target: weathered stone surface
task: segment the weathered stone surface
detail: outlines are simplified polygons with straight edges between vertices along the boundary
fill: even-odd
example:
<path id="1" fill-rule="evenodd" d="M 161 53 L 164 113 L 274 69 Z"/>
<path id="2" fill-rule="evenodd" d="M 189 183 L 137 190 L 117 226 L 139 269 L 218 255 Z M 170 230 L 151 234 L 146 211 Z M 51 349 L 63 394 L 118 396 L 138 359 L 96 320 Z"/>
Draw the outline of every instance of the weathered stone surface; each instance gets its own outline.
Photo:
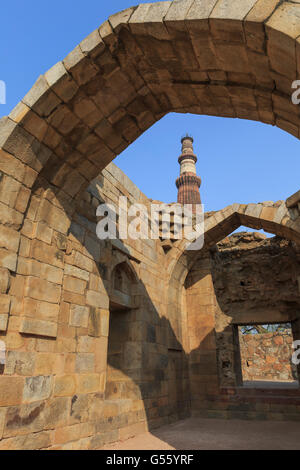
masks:
<path id="1" fill-rule="evenodd" d="M 297 373 L 296 366 L 290 362 L 290 357 L 293 353 L 292 342 L 293 340 L 291 330 L 281 333 L 264 333 L 256 335 L 239 335 L 241 355 L 243 379 L 246 381 L 253 380 L 294 381 L 297 377 Z"/>
<path id="2" fill-rule="evenodd" d="M 8 351 L 7 355 L 5 373 L 8 375 L 18 375 L 29 376 L 34 374 L 35 360 L 35 354 L 32 352 Z"/>
<path id="3" fill-rule="evenodd" d="M 88 290 L 86 296 L 87 304 L 91 306 L 92 307 L 96 307 L 104 309 L 108 309 L 109 305 L 109 299 L 107 294 L 105 293 L 101 293 L 90 290 Z"/>
<path id="4" fill-rule="evenodd" d="M 34 299 L 40 300 L 53 303 L 58 303 L 60 299 L 61 289 L 58 285 L 45 280 L 39 279 L 29 275 L 25 289 L 25 295 Z"/>
<path id="5" fill-rule="evenodd" d="M 71 396 L 75 393 L 76 387 L 76 381 L 75 376 L 71 375 L 64 375 L 62 376 L 58 376 L 55 378 L 54 393 L 55 396 Z"/>
<path id="6" fill-rule="evenodd" d="M 71 306 L 70 313 L 70 319 L 69 323 L 71 326 L 78 327 L 86 328 L 88 327 L 89 317 L 89 308 L 78 305 L 73 305 L 75 306 Z"/>
<path id="7" fill-rule="evenodd" d="M 13 406 L 21 403 L 22 399 L 22 395 L 24 383 L 24 377 L 12 377 L 0 376 L 0 407 L 9 406 Z"/>
<path id="8" fill-rule="evenodd" d="M 219 0 L 216 5 L 211 14 L 210 13 L 210 18 L 218 19 L 233 20 L 243 20 L 251 10 L 255 4 L 257 0 L 247 0 L 243 1 L 235 0 L 227 1 L 229 0 Z"/>
<path id="9" fill-rule="evenodd" d="M 295 207 L 300 201 L 300 190 L 298 191 L 287 199 L 286 201 L 286 205 L 288 208 Z"/>
<path id="10" fill-rule="evenodd" d="M 25 379 L 25 382 L 23 394 L 23 400 L 28 403 L 29 403 L 49 398 L 52 390 L 52 376 L 36 376 L 34 377 L 29 377 Z"/>
<path id="11" fill-rule="evenodd" d="M 9 285 L 10 281 L 10 277 L 8 269 L 4 268 L 1 268 L 0 271 L 0 292 L 1 294 L 5 294 L 8 290 Z"/>
<path id="12" fill-rule="evenodd" d="M 132 7 L 117 13 L 109 17 L 109 22 L 113 30 L 117 32 L 120 27 L 127 24 L 131 17 L 133 13 L 136 9 L 138 7 Z"/>
<path id="13" fill-rule="evenodd" d="M 50 322 L 48 321 L 36 320 L 28 318 L 25 317 L 22 321 L 22 323 L 20 329 L 20 333 L 24 333 L 33 335 L 49 337 L 55 338 L 57 335 L 57 327 L 58 329 L 57 323 Z"/>
<path id="14" fill-rule="evenodd" d="M 58 62 L 57 64 L 53 66 L 50 70 L 46 72 L 45 77 L 46 81 L 48 82 L 49 86 L 53 88 L 54 92 L 65 102 L 70 101 L 76 93 L 78 89 L 78 85 L 74 81 L 65 68 L 62 62 Z"/>
<path id="15" fill-rule="evenodd" d="M 271 16 L 272 13 L 278 5 L 278 4 L 277 0 L 257 0 L 255 4 L 251 10 L 250 11 L 246 18 L 246 21 L 251 22 L 260 22 L 264 21 Z"/>
<path id="16" fill-rule="evenodd" d="M 8 314 L 0 313 L 0 331 L 6 331 L 8 323 Z"/>
<path id="17" fill-rule="evenodd" d="M 194 0 L 193 4 L 192 5 L 188 11 L 186 17 L 187 20 L 198 20 L 196 19 L 203 20 L 209 18 L 210 15 L 214 8 L 217 3 L 218 0 Z"/>

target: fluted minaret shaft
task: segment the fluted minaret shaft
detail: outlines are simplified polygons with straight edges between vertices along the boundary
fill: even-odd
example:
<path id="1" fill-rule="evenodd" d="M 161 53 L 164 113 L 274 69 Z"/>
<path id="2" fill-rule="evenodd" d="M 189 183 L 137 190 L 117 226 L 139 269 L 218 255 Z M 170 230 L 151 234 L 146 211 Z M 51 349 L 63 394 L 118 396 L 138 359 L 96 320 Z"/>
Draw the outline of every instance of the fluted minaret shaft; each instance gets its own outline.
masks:
<path id="1" fill-rule="evenodd" d="M 178 189 L 178 195 L 177 202 L 181 204 L 201 204 L 201 200 L 200 193 L 199 189 L 201 185 L 201 179 L 197 175 L 196 170 L 196 166 L 197 158 L 193 150 L 193 137 L 187 136 L 181 139 L 182 147 L 182 152 L 178 160 L 180 167 L 180 175 L 176 181 L 176 185 Z"/>

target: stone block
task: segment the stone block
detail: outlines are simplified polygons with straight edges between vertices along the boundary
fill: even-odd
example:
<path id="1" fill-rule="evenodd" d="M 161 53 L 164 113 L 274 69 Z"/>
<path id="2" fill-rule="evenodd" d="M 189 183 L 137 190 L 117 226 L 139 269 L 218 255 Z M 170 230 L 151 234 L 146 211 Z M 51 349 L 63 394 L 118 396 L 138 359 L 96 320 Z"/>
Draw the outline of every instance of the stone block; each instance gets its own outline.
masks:
<path id="1" fill-rule="evenodd" d="M 44 137 L 47 130 L 48 126 L 44 119 L 43 119 L 34 112 L 26 105 L 22 102 L 20 102 L 9 115 L 11 119 L 12 119 L 16 122 L 21 124 L 26 130 L 40 141 L 42 141 L 43 137 Z"/>
<path id="2" fill-rule="evenodd" d="M 66 234 L 70 226 L 70 222 L 69 218 L 65 212 L 52 204 L 48 200 L 44 199 L 40 205 L 37 215 L 37 221 L 41 221 L 49 225 L 50 227 L 63 234 Z"/>
<path id="3" fill-rule="evenodd" d="M 5 375 L 15 375 L 28 376 L 33 375 L 34 371 L 35 363 L 35 352 L 15 351 L 7 351 L 7 357 L 5 369 Z"/>
<path id="4" fill-rule="evenodd" d="M 88 333 L 90 336 L 97 337 L 103 336 L 106 337 L 108 336 L 109 328 L 109 311 L 104 309 L 90 307 Z"/>
<path id="5" fill-rule="evenodd" d="M 93 272 L 93 268 L 94 264 L 92 260 L 86 256 L 81 254 L 80 252 L 75 252 L 74 261 L 74 265 L 78 267 L 83 270 L 90 272 Z"/>
<path id="6" fill-rule="evenodd" d="M 31 193 L 29 189 L 23 186 L 21 186 L 20 190 L 17 197 L 15 205 L 15 209 L 19 212 L 23 213 L 26 211 Z"/>
<path id="7" fill-rule="evenodd" d="M 23 312 L 24 316 L 31 318 L 57 323 L 59 312 L 59 304 L 55 304 L 41 301 L 25 297 L 23 303 L 24 307 Z"/>
<path id="8" fill-rule="evenodd" d="M 300 19 L 300 5 L 286 2 L 278 7 L 274 13 L 266 23 L 266 29 L 269 40 L 268 39 L 267 49 L 272 69 L 276 72 L 291 80 L 296 79 L 296 52 L 294 46 L 294 41 L 300 34 L 299 17 Z"/>
<path id="9" fill-rule="evenodd" d="M 2 150 L 0 150 L 0 167 L 1 171 L 8 175 L 12 176 L 12 177 L 21 182 L 23 182 L 25 175 L 25 167 L 21 162 L 21 161 L 16 158 L 8 153 Z"/>
<path id="10" fill-rule="evenodd" d="M 89 315 L 88 332 L 89 336 L 97 337 L 101 336 L 101 312 L 100 308 L 90 307 L 89 311 Z"/>
<path id="11" fill-rule="evenodd" d="M 84 306 L 78 305 L 72 305 L 70 311 L 70 318 L 69 322 L 70 326 L 85 328 L 89 327 L 88 326 L 89 320 L 89 308 Z"/>
<path id="12" fill-rule="evenodd" d="M 13 178 L 9 176 L 3 174 L 1 179 L 0 186 L 0 201 L 7 205 L 11 207 L 14 207 L 21 187 L 21 183 Z"/>
<path id="13" fill-rule="evenodd" d="M 12 229 L 19 230 L 23 221 L 23 214 L 15 210 L 0 202 L 0 223 L 4 225 L 9 225 Z"/>
<path id="14" fill-rule="evenodd" d="M 199 20 L 207 20 L 209 17 L 214 8 L 218 1 L 219 0 L 194 0 L 194 1 L 187 13 L 185 19 L 194 21 Z M 198 26 L 200 29 L 200 25 L 198 21 Z"/>
<path id="15" fill-rule="evenodd" d="M 164 18 L 164 22 L 168 25 L 169 21 L 172 25 L 175 22 L 183 21 L 194 3 L 194 0 L 173 0 L 168 11 Z"/>
<path id="16" fill-rule="evenodd" d="M 143 34 L 147 33 L 158 39 L 169 39 L 167 31 L 163 23 L 163 20 L 171 4 L 172 3 L 168 1 L 154 3 L 142 4 L 141 3 L 132 15 L 129 21 L 131 31 L 135 34 Z"/>
<path id="17" fill-rule="evenodd" d="M 96 292 L 91 290 L 88 290 L 86 296 L 86 302 L 89 306 L 98 308 L 107 309 L 109 308 L 109 298 L 107 293 Z"/>
<path id="18" fill-rule="evenodd" d="M 71 74 L 78 86 L 85 84 L 94 77 L 98 72 L 97 68 L 83 53 L 79 45 L 64 59 L 63 64 L 67 71 Z"/>
<path id="19" fill-rule="evenodd" d="M 5 294 L 8 290 L 10 283 L 10 275 L 8 269 L 4 268 L 0 268 L 0 292 L 1 294 Z"/>
<path id="20" fill-rule="evenodd" d="M 232 1 L 224 0 L 219 0 L 210 15 L 210 18 L 216 18 L 226 20 L 243 20 L 252 9 L 255 4 L 258 0 L 243 0 L 242 2 L 238 0 L 230 0 Z"/>
<path id="21" fill-rule="evenodd" d="M 10 407 L 7 411 L 4 433 L 4 438 L 12 437 L 14 436 L 33 433 L 42 431 L 45 424 L 44 413 L 45 404 L 41 402 L 34 402 L 36 403 L 22 405 L 18 406 Z"/>
<path id="22" fill-rule="evenodd" d="M 300 25 L 299 21 L 300 15 L 300 4 L 285 2 L 276 9 L 273 14 L 268 20 L 266 24 L 268 28 L 272 28 L 276 32 L 280 32 L 289 37 L 295 39 L 300 36 Z M 280 36 L 274 34 L 274 38 L 276 37 L 279 39 Z"/>
<path id="23" fill-rule="evenodd" d="M 7 439 L 3 439 L 0 443 L 0 450 L 11 450 L 9 451 L 18 450 L 37 450 L 49 448 L 51 445 L 51 432 L 39 432 L 37 433 L 29 434 L 15 437 Z"/>
<path id="24" fill-rule="evenodd" d="M 59 356 L 55 354 L 46 352 L 44 353 L 37 353 L 36 352 L 34 373 L 30 375 L 40 376 L 38 375 L 46 375 L 44 376 L 50 375 L 56 372 L 57 372 L 57 363 L 59 363 Z"/>
<path id="25" fill-rule="evenodd" d="M 246 22 L 256 22 L 260 23 L 265 21 L 266 19 L 270 17 L 272 13 L 278 5 L 278 1 L 276 0 L 256 0 L 255 4 L 248 14 L 246 18 Z"/>
<path id="26" fill-rule="evenodd" d="M 94 393 L 98 392 L 99 393 L 104 392 L 105 382 L 105 373 L 101 374 L 94 374 L 88 373 L 90 374 L 81 374 L 77 375 L 77 392 L 80 393 L 84 394 L 89 393 Z"/>
<path id="27" fill-rule="evenodd" d="M 38 300 L 53 303 L 59 303 L 61 294 L 61 287 L 58 285 L 48 281 L 31 276 L 29 276 L 26 281 L 25 290 L 25 296 Z"/>
<path id="28" fill-rule="evenodd" d="M 101 336 L 108 337 L 109 333 L 109 320 L 110 312 L 107 310 L 105 310 L 101 309 L 101 320 L 100 318 L 101 326 Z"/>
<path id="29" fill-rule="evenodd" d="M 49 92 L 49 86 L 44 76 L 40 76 L 28 93 L 25 96 L 22 101 L 30 108 L 35 109 L 39 109 L 39 105 L 41 101 L 45 101 L 46 96 Z M 52 109 L 47 109 L 45 112 L 50 113 L 60 102 L 57 96 L 52 105 Z"/>
<path id="30" fill-rule="evenodd" d="M 85 422 L 89 420 L 89 396 L 87 395 L 74 395 L 72 398 L 69 423 L 72 424 L 83 422 Z"/>
<path id="31" fill-rule="evenodd" d="M 66 424 L 70 415 L 71 398 L 67 397 L 56 397 L 47 402 L 44 412 L 44 418 L 45 422 L 44 429 L 52 429 L 62 427 Z"/>
<path id="32" fill-rule="evenodd" d="M 9 251 L 5 249 L 0 248 L 0 266 L 4 268 L 6 268 L 11 271 L 14 272 L 16 271 L 17 255 L 16 253 Z"/>
<path id="33" fill-rule="evenodd" d="M 38 320 L 24 317 L 22 321 L 20 329 L 20 333 L 30 334 L 33 335 L 49 337 L 56 338 L 58 325 L 54 322 Z"/>
<path id="34" fill-rule="evenodd" d="M 287 208 L 291 208 L 297 206 L 297 205 L 300 201 L 300 190 L 298 191 L 287 199 L 286 202 L 286 204 Z"/>
<path id="35" fill-rule="evenodd" d="M 32 243 L 32 258 L 47 264 L 61 268 L 65 267 L 63 261 L 64 257 L 63 253 L 55 247 L 47 244 L 35 239 Z"/>
<path id="36" fill-rule="evenodd" d="M 5 420 L 6 416 L 7 408 L 0 408 L 0 442 L 3 436 L 3 432 L 4 430 Z"/>
<path id="37" fill-rule="evenodd" d="M 81 279 L 88 282 L 90 275 L 89 271 L 86 271 L 79 268 L 75 266 L 68 264 L 65 265 L 65 269 L 64 271 L 66 275 Z"/>
<path id="38" fill-rule="evenodd" d="M 82 295 L 84 294 L 85 290 L 87 284 L 86 281 L 80 279 L 67 276 L 64 276 L 63 286 L 64 290 L 76 293 Z"/>
<path id="39" fill-rule="evenodd" d="M 62 101 L 66 102 L 66 103 L 70 101 L 78 91 L 78 86 L 67 71 L 62 62 L 58 62 L 58 63 L 51 68 L 51 69 L 46 72 L 45 77 L 49 85 Z"/>
<path id="40" fill-rule="evenodd" d="M 24 384 L 24 377 L 9 377 L 1 375 L 0 378 L 0 407 L 9 406 L 19 405 L 22 401 L 22 396 Z"/>
<path id="41" fill-rule="evenodd" d="M 0 331 L 6 331 L 8 323 L 8 314 L 6 314 L 0 313 Z"/>
<path id="42" fill-rule="evenodd" d="M 75 376 L 73 375 L 64 375 L 62 376 L 56 376 L 55 378 L 54 391 L 54 396 L 70 396 L 74 395 L 76 388 L 76 383 Z"/>
<path id="43" fill-rule="evenodd" d="M 88 353 L 77 353 L 76 356 L 76 362 L 75 369 L 76 373 L 89 373 L 94 372 L 95 367 L 94 360 L 94 354 Z"/>
<path id="44" fill-rule="evenodd" d="M 6 315 L 4 314 L 9 314 L 10 311 L 11 299 L 9 295 L 2 294 L 0 298 L 0 314 Z"/>
<path id="45" fill-rule="evenodd" d="M 99 33 L 98 29 L 88 35 L 79 45 L 80 48 L 84 55 L 88 55 L 92 57 L 97 56 L 101 54 L 105 48 L 105 45 Z"/>
<path id="46" fill-rule="evenodd" d="M 245 211 L 245 215 L 256 218 L 259 218 L 263 208 L 261 204 L 248 204 L 246 209 Z"/>
<path id="47" fill-rule="evenodd" d="M 53 229 L 48 226 L 45 222 L 38 222 L 37 224 L 36 222 L 34 236 L 39 240 L 40 240 L 49 245 L 51 244 L 52 237 L 53 233 Z"/>
<path id="48" fill-rule="evenodd" d="M 31 377 L 26 377 L 25 382 L 23 393 L 23 398 L 24 402 L 30 403 L 41 400 L 48 399 L 50 396 L 52 389 L 52 376 L 35 376 Z"/>

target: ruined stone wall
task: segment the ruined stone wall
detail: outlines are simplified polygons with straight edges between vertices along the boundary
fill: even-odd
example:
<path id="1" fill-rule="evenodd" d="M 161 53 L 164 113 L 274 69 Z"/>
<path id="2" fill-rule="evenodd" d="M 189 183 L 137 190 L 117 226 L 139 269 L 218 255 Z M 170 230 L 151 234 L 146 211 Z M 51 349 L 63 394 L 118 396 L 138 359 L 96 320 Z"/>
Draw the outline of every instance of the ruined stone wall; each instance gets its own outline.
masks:
<path id="1" fill-rule="evenodd" d="M 297 338 L 300 298 L 297 282 L 299 274 L 299 248 L 294 244 L 276 237 L 269 239 L 260 233 L 246 233 L 233 234 L 198 258 L 189 272 L 186 282 L 187 304 L 189 333 L 192 349 L 189 354 L 192 413 L 197 416 L 229 418 L 256 419 L 299 419 L 298 408 L 300 404 L 299 389 L 283 390 L 248 389 L 242 387 L 242 374 L 238 330 L 238 325 L 280 322 L 292 322 L 293 334 Z"/>
<path id="2" fill-rule="evenodd" d="M 276 237 L 267 239 L 262 233 L 243 233 L 235 234 L 218 244 L 218 249 L 212 254 L 212 266 L 217 303 L 216 316 L 216 325 L 217 345 L 220 382 L 223 386 L 241 385 L 241 373 L 239 377 L 240 360 L 238 340 L 236 336 L 235 325 L 248 325 L 257 323 L 296 322 L 300 313 L 300 298 L 297 283 L 297 278 L 300 272 L 299 250 L 295 244 Z"/>
<path id="3" fill-rule="evenodd" d="M 271 333 L 239 335 L 239 339 L 241 358 L 243 381 L 256 380 L 287 381 L 294 381 L 298 379 L 296 366 L 292 362 L 292 355 L 294 351 L 292 347 L 293 338 L 290 329 L 283 333 Z"/>

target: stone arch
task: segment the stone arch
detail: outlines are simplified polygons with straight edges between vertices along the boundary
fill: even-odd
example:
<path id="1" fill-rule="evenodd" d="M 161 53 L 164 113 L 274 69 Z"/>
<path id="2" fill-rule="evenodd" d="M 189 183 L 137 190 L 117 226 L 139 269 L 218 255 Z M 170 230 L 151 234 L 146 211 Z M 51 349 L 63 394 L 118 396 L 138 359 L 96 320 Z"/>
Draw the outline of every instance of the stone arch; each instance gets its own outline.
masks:
<path id="1" fill-rule="evenodd" d="M 269 233 L 300 243 L 299 229 L 300 229 L 299 209 L 297 209 L 297 203 L 292 202 L 296 199 L 297 192 L 286 201 L 279 201 L 275 202 L 269 201 L 256 204 L 255 203 L 245 204 L 233 204 L 208 216 L 205 220 L 204 225 L 204 248 L 210 248 L 241 226 L 246 226 L 258 230 L 262 229 Z M 167 254 L 166 259 L 167 269 L 171 279 L 174 271 L 178 269 L 177 263 L 190 243 L 183 239 L 175 243 L 172 250 Z M 187 260 L 194 262 L 195 256 L 187 256 Z"/>
<path id="2" fill-rule="evenodd" d="M 137 6 L 114 15 L 83 41 L 63 60 L 39 78 L 31 90 L 9 115 L 1 121 L 1 146 L 9 163 L 28 173 L 24 189 L 31 188 L 38 175 L 55 188 L 55 193 L 68 199 L 77 197 L 93 177 L 134 140 L 166 113 L 173 111 L 252 119 L 276 125 L 299 138 L 299 109 L 291 103 L 291 83 L 296 77 L 299 66 L 297 62 L 298 40 L 300 33 L 300 6 L 286 1 L 281 4 L 259 0 L 248 0 L 229 2 L 222 0 L 179 0 Z"/>
<path id="3" fill-rule="evenodd" d="M 1 186 L 9 187 L 4 202 L 10 209 L 2 216 L 3 223 L 19 230 L 24 221 L 24 213 L 35 206 L 34 222 L 47 223 L 61 233 L 67 233 L 74 208 L 74 200 L 78 200 L 89 183 L 110 161 L 148 128 L 168 112 L 185 112 L 252 119 L 278 126 L 299 138 L 299 109 L 291 103 L 291 83 L 296 77 L 299 66 L 297 62 L 298 40 L 300 33 L 300 5 L 286 1 L 282 3 L 251 0 L 228 2 L 224 0 L 180 0 L 172 2 L 161 2 L 133 7 L 114 15 L 84 40 L 64 59 L 39 78 L 31 90 L 9 115 L 0 122 L 1 167 L 5 176 Z"/>
<path id="4" fill-rule="evenodd" d="M 121 255 L 121 257 L 118 256 L 118 261 L 116 260 L 111 270 L 110 279 L 110 303 L 119 305 L 121 307 L 129 309 L 134 309 L 138 307 L 137 295 L 138 285 L 138 278 L 136 273 L 134 269 L 131 265 L 126 257 Z M 120 258 L 123 259 L 121 262 Z"/>

